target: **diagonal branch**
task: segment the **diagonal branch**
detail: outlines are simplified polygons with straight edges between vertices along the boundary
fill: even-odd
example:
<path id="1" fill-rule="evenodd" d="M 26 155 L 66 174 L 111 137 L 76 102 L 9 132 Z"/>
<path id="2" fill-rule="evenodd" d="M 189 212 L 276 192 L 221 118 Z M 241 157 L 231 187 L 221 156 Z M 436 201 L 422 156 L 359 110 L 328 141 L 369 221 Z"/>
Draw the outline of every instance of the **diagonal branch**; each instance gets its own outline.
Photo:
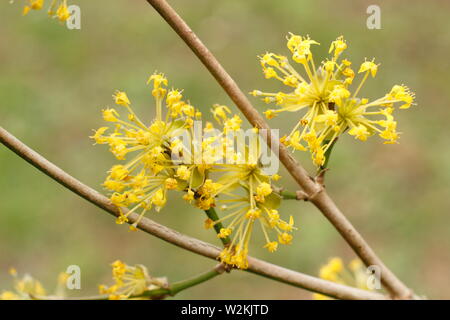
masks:
<path id="1" fill-rule="evenodd" d="M 353 226 L 329 196 L 325 190 L 310 177 L 305 169 L 295 160 L 291 156 L 285 147 L 277 142 L 271 141 L 270 134 L 266 137 L 266 141 L 274 150 L 279 149 L 279 159 L 297 183 L 308 196 L 308 198 L 324 215 L 328 219 L 366 265 L 377 265 L 381 271 L 381 281 L 394 298 L 403 299 L 413 298 L 413 292 L 393 274 L 375 253 L 361 235 Z M 206 67 L 253 126 L 262 129 L 267 129 L 270 133 L 270 128 L 264 119 L 253 106 L 239 87 L 214 56 L 170 5 L 164 0 L 146 0 L 166 21 L 190 48 Z"/>
<path id="2" fill-rule="evenodd" d="M 387 299 L 384 295 L 355 288 L 331 282 L 284 268 L 255 258 L 249 257 L 249 267 L 247 271 L 259 275 L 281 282 L 308 290 L 320 293 L 340 299 L 369 300 L 378 300 Z M 111 214 L 117 216 L 120 214 L 119 209 L 111 203 L 109 199 L 76 179 L 49 161 L 27 146 L 0 126 L 0 140 L 5 146 L 42 172 L 78 195 Z M 197 254 L 213 259 L 217 258 L 221 250 L 217 247 L 210 244 L 182 234 L 165 226 L 159 224 L 150 219 L 144 217 L 138 225 L 138 228 L 165 241 Z M 138 217 L 138 214 L 131 214 L 129 217 L 130 223 L 134 223 Z"/>

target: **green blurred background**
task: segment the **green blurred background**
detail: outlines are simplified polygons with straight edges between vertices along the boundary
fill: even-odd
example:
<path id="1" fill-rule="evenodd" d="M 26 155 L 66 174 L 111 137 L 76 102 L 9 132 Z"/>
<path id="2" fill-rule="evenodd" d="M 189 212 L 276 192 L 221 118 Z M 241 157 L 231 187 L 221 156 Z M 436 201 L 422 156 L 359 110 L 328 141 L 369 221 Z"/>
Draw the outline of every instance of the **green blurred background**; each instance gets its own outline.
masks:
<path id="1" fill-rule="evenodd" d="M 449 275 L 450 257 L 450 160 L 448 123 L 450 116 L 449 64 L 450 41 L 450 1 L 343 1 L 325 0 L 307 1 L 231 0 L 223 1 L 201 0 L 189 1 L 175 0 L 170 1 L 246 92 L 254 89 L 277 90 L 277 83 L 263 78 L 256 55 L 268 51 L 286 54 L 285 37 L 288 32 L 311 36 L 323 45 L 314 48 L 316 59 L 323 58 L 331 41 L 341 34 L 348 40 L 347 54 L 357 67 L 363 59 L 375 57 L 381 64 L 377 78 L 368 82 L 363 92 L 367 97 L 381 96 L 395 84 L 405 83 L 416 92 L 418 105 L 397 114 L 402 139 L 400 145 L 383 145 L 377 137 L 363 144 L 348 136 L 340 140 L 331 160 L 326 186 L 339 205 L 389 267 L 420 294 L 441 299 L 450 297 Z M 192 104 L 206 111 L 215 103 L 233 105 L 195 56 L 145 1 L 139 1 L 73 0 L 82 10 L 82 30 L 70 30 L 47 18 L 44 12 L 33 12 L 21 18 L 21 0 L 11 5 L 2 0 L 0 7 L 0 124 L 51 161 L 85 183 L 99 190 L 106 171 L 115 161 L 105 146 L 94 146 L 88 137 L 93 129 L 103 125 L 100 110 L 111 103 L 114 89 L 126 90 L 137 112 L 150 120 L 153 102 L 145 80 L 155 70 L 165 72 L 174 88 L 182 88 Z M 118 226 L 110 216 L 65 189 L 2 146 L 0 150 L 0 289 L 10 288 L 9 266 L 15 266 L 20 273 L 29 272 L 50 288 L 55 284 L 57 274 L 73 263 L 82 268 L 82 291 L 71 293 L 78 296 L 96 293 L 97 283 L 111 283 L 109 264 L 116 259 L 147 265 L 152 274 L 177 281 L 212 267 L 214 262 L 187 252 L 141 232 L 130 233 L 126 226 Z M 293 245 L 281 248 L 276 254 L 269 254 L 254 241 L 252 255 L 306 273 L 317 274 L 319 266 L 336 254 L 348 261 L 354 257 L 347 245 L 319 212 L 308 203 L 286 202 L 281 209 L 283 213 L 294 215 L 299 226 Z M 180 294 L 177 298 L 310 299 L 308 292 L 246 273 L 236 271 Z M 161 212 L 149 217 L 186 234 L 217 244 L 218 240 L 213 233 L 202 228 L 204 214 L 175 199 Z M 382 30 L 366 29 L 366 9 L 371 3 L 381 6 Z M 281 128 L 284 134 L 292 123 L 287 116 L 270 121 L 272 126 Z M 295 188 L 287 173 L 282 171 L 283 182 L 290 190 Z M 298 154 L 299 160 L 312 170 L 308 154 Z M 264 105 L 252 98 L 262 112 Z"/>

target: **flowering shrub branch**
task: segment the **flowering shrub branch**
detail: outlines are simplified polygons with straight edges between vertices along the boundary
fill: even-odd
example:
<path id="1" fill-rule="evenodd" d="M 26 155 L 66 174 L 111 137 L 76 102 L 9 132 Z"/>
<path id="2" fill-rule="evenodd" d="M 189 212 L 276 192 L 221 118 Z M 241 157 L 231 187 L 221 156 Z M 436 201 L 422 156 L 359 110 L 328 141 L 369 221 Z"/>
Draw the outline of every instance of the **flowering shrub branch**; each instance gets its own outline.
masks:
<path id="1" fill-rule="evenodd" d="M 376 265 L 381 271 L 381 281 L 393 299 L 405 299 L 418 298 L 383 263 L 332 200 L 325 191 L 324 178 L 331 152 L 341 134 L 347 133 L 362 141 L 377 133 L 387 143 L 394 143 L 398 140 L 397 123 L 393 118 L 394 105 L 401 102 L 400 109 L 406 109 L 413 105 L 414 95 L 405 85 L 395 85 L 390 92 L 372 102 L 357 96 L 369 76 L 375 77 L 379 66 L 373 60 L 364 62 L 357 72 L 363 74 L 360 83 L 352 94 L 349 87 L 355 78 L 350 61 L 341 58 L 341 54 L 348 46 L 342 36 L 332 42 L 329 52 L 332 56 L 320 64 L 317 69 L 310 47 L 319 43 L 307 37 L 289 34 L 287 44 L 293 60 L 304 67 L 303 75 L 291 65 L 288 58 L 279 54 L 267 53 L 259 57 L 265 77 L 277 79 L 291 90 L 287 92 L 269 93 L 253 90 L 250 95 L 261 98 L 267 104 L 275 103 L 276 107 L 263 112 L 269 120 L 283 112 L 303 112 L 302 116 L 290 133 L 279 140 L 272 137 L 270 127 L 230 76 L 179 15 L 163 0 L 147 0 L 161 15 L 195 53 L 253 126 L 252 132 L 261 136 L 275 153 L 301 189 L 293 193 L 275 185 L 280 176 L 265 172 L 261 159 L 261 146 L 258 139 L 256 154 L 234 151 L 235 133 L 240 130 L 242 121 L 238 114 L 231 116 L 229 107 L 216 104 L 211 111 L 220 129 L 208 122 L 203 133 L 214 132 L 215 136 L 197 141 L 194 122 L 203 118 L 200 111 L 184 101 L 180 90 L 167 90 L 168 81 L 163 74 L 153 73 L 147 82 L 153 85 L 152 95 L 155 99 L 156 116 L 149 125 L 144 124 L 131 107 L 131 102 L 125 92 L 116 91 L 113 98 L 122 111 L 111 108 L 102 110 L 104 120 L 115 124 L 112 128 L 100 127 L 91 138 L 98 144 L 106 144 L 118 160 L 125 160 L 130 153 L 134 156 L 125 163 L 114 165 L 110 170 L 103 185 L 110 193 L 109 199 L 83 184 L 33 151 L 6 131 L 0 127 L 0 141 L 28 162 L 75 193 L 117 217 L 116 224 L 129 224 L 132 231 L 140 229 L 178 246 L 221 262 L 215 269 L 191 279 L 170 285 L 158 278 L 150 277 L 144 266 L 137 265 L 132 268 L 117 260 L 113 265 L 114 286 L 100 286 L 100 299 L 163 298 L 213 278 L 224 271 L 237 268 L 316 292 L 316 298 L 322 299 L 326 296 L 343 299 L 384 299 L 383 295 L 369 291 L 361 284 L 361 262 L 351 262 L 350 267 L 354 275 L 349 278 L 340 258 L 331 259 L 321 270 L 320 279 L 282 268 L 250 257 L 248 253 L 253 229 L 259 226 L 264 234 L 265 246 L 270 252 L 276 251 L 279 244 L 289 245 L 293 237 L 291 233 L 295 230 L 293 217 L 283 220 L 277 210 L 282 199 L 308 200 L 321 211 L 367 266 Z M 181 193 L 183 199 L 206 213 L 205 229 L 213 228 L 223 245 L 222 249 L 178 233 L 147 218 L 146 211 L 163 209 L 172 190 Z M 309 151 L 318 171 L 312 178 L 287 150 Z M 48 14 L 65 22 L 70 16 L 67 7 L 67 0 L 52 0 Z M 24 15 L 30 11 L 42 9 L 45 0 L 26 0 Z M 183 129 L 188 142 L 176 138 Z M 203 158 L 198 163 L 195 149 L 200 149 Z M 349 288 L 344 278 L 358 280 Z M 173 155 L 191 160 L 180 163 Z M 250 150 L 250 145 L 244 144 L 244 151 Z M 127 114 L 126 120 L 120 114 L 125 110 Z M 226 213 L 218 215 L 215 208 Z"/>
<path id="2" fill-rule="evenodd" d="M 317 278 L 281 267 L 252 257 L 248 257 L 249 265 L 246 271 L 297 287 L 316 292 L 339 299 L 362 300 L 382 300 L 387 298 L 384 295 L 359 289 Z M 93 189 L 84 184 L 61 169 L 49 161 L 27 146 L 3 128 L 0 126 L 0 141 L 7 147 L 36 168 L 81 197 L 116 217 L 126 213 L 126 209 L 121 210 L 110 202 L 110 200 Z M 137 225 L 137 228 L 170 243 L 197 254 L 216 260 L 220 253 L 220 249 L 212 245 L 185 235 L 157 223 L 145 217 L 143 217 Z M 128 218 L 131 224 L 135 222 L 138 218 L 138 214 L 132 213 Z"/>
<path id="3" fill-rule="evenodd" d="M 302 189 L 307 194 L 309 199 L 325 216 L 350 245 L 355 252 L 367 266 L 376 265 L 381 268 L 381 281 L 394 298 L 403 299 L 409 299 L 414 296 L 411 290 L 396 277 L 379 258 L 360 234 L 353 226 L 328 195 L 322 186 L 312 179 L 303 167 L 292 157 L 284 146 L 276 143 L 271 148 L 279 148 L 279 158 L 287 170 Z M 235 82 L 212 54 L 185 22 L 165 0 L 146 0 L 166 21 L 191 49 L 206 67 L 253 126 L 260 129 L 271 129 Z M 268 144 L 272 143 L 269 135 L 266 140 Z M 360 135 L 357 128 L 354 135 Z M 370 74 L 366 71 L 365 78 Z"/>
<path id="4" fill-rule="evenodd" d="M 112 268 L 112 275 L 114 282 L 112 286 L 99 285 L 100 295 L 84 297 L 66 297 L 66 283 L 70 275 L 64 272 L 59 274 L 56 288 L 54 294 L 49 294 L 40 281 L 36 280 L 29 274 L 19 277 L 17 271 L 13 268 L 9 271 L 14 281 L 14 291 L 9 290 L 3 291 L 0 295 L 0 300 L 126 300 L 130 299 L 137 300 L 157 300 L 164 299 L 169 296 L 174 296 L 180 292 L 207 281 L 225 272 L 225 267 L 221 264 L 216 265 L 213 269 L 190 278 L 170 284 L 165 276 L 157 278 L 150 275 L 146 267 L 141 265 L 130 266 L 118 260 L 111 264 Z"/>

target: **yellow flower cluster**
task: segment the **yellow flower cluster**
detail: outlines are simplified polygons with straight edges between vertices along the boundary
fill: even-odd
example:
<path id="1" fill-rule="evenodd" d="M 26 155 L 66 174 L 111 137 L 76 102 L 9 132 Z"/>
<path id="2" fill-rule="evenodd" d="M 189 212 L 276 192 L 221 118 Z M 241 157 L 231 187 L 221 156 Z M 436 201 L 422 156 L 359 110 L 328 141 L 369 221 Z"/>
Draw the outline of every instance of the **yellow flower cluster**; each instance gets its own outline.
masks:
<path id="1" fill-rule="evenodd" d="M 40 282 L 28 274 L 26 274 L 22 277 L 19 277 L 17 272 L 13 267 L 8 271 L 13 278 L 14 284 L 14 291 L 3 291 L 0 295 L 0 300 L 28 300 L 38 298 L 43 298 L 48 297 L 47 292 Z M 58 281 L 57 286 L 55 290 L 55 296 L 62 298 L 64 297 L 64 290 L 66 286 L 66 282 L 68 274 L 64 273 L 60 273 L 58 277 Z"/>
<path id="2" fill-rule="evenodd" d="M 100 294 L 105 295 L 111 300 L 138 299 L 150 299 L 142 293 L 161 288 L 168 289 L 168 283 L 166 277 L 156 278 L 149 276 L 148 272 L 145 266 L 141 265 L 129 266 L 119 260 L 112 263 L 112 272 L 114 284 L 110 286 L 103 285 L 99 285 Z M 0 300 L 27 300 L 34 299 L 45 300 L 64 299 L 66 295 L 65 291 L 69 274 L 63 273 L 59 274 L 56 288 L 53 294 L 50 296 L 40 282 L 27 274 L 23 277 L 19 277 L 15 269 L 11 267 L 10 272 L 14 280 L 14 291 L 3 291 L 0 295 Z M 98 297 L 100 300 L 104 297 Z"/>
<path id="3" fill-rule="evenodd" d="M 131 103 L 125 92 L 117 91 L 114 96 L 115 103 L 128 112 L 127 121 L 123 120 L 118 111 L 113 108 L 103 110 L 103 119 L 116 125 L 108 135 L 108 127 L 99 128 L 92 137 L 99 144 L 108 144 L 111 151 L 118 160 L 123 160 L 131 153 L 136 154 L 125 164 L 117 164 L 112 167 L 103 186 L 112 192 L 110 199 L 117 207 L 131 207 L 128 212 L 119 216 L 117 220 L 119 224 L 125 223 L 132 212 L 141 211 L 139 217 L 129 228 L 136 230 L 137 225 L 145 213 L 153 207 L 158 211 L 166 204 L 169 190 L 179 191 L 183 199 L 198 208 L 204 210 L 216 207 L 217 198 L 223 204 L 220 208 L 231 212 L 217 222 L 207 221 L 205 225 L 212 228 L 218 222 L 230 221 L 227 227 L 222 229 L 218 236 L 222 238 L 232 236 L 231 244 L 220 254 L 220 259 L 224 262 L 243 269 L 248 266 L 247 257 L 250 238 L 255 223 L 260 224 L 266 240 L 265 247 L 272 252 L 277 249 L 278 243 L 289 244 L 293 238 L 290 232 L 294 229 L 292 216 L 288 222 L 281 219 L 277 210 L 281 197 L 272 191 L 271 181 L 279 179 L 278 175 L 266 175 L 259 160 L 261 151 L 259 139 L 250 143 L 257 147 L 252 149 L 245 141 L 243 148 L 234 148 L 239 139 L 238 134 L 242 121 L 238 115 L 232 115 L 228 107 L 215 104 L 211 111 L 220 129 L 215 128 L 211 122 L 207 122 L 204 129 L 200 128 L 200 137 L 195 133 L 198 122 L 194 123 L 194 119 L 201 119 L 201 113 L 192 106 L 184 101 L 180 90 L 167 90 L 168 80 L 161 74 L 154 73 L 148 80 L 153 83 L 152 94 L 155 98 L 156 116 L 148 127 L 142 122 L 130 107 Z M 269 228 L 277 233 L 277 240 L 270 240 L 268 233 Z M 253 128 L 253 134 L 258 137 L 257 130 Z M 167 111 L 164 117 L 163 105 Z M 184 133 L 180 139 L 180 132 Z"/>
<path id="4" fill-rule="evenodd" d="M 120 207 L 132 207 L 127 214 L 120 215 L 117 220 L 118 225 L 128 222 L 128 216 L 139 209 L 141 210 L 140 217 L 130 228 L 134 230 L 144 214 L 153 207 L 158 211 L 167 204 L 168 190 L 183 190 L 196 183 L 197 174 L 193 173 L 194 169 L 183 165 L 177 165 L 172 159 L 172 153 L 182 153 L 184 147 L 178 137 L 181 129 L 192 130 L 193 118 L 202 116 L 195 108 L 182 100 L 181 92 L 177 90 L 166 91 L 165 87 L 168 83 L 164 75 L 155 73 L 149 79 L 148 83 L 153 83 L 152 94 L 155 98 L 156 110 L 156 117 L 149 126 L 145 125 L 130 107 L 131 103 L 125 92 L 117 91 L 113 97 L 116 104 L 129 113 L 124 121 L 115 108 L 107 108 L 102 111 L 104 120 L 116 124 L 112 133 L 105 134 L 111 128 L 105 127 L 99 128 L 92 137 L 98 144 L 108 144 L 111 151 L 118 160 L 124 160 L 129 153 L 137 153 L 132 159 L 125 164 L 113 165 L 103 185 L 107 189 L 113 192 L 110 198 L 112 203 Z M 163 119 L 163 104 L 169 111 Z"/>
<path id="5" fill-rule="evenodd" d="M 68 9 L 67 0 L 51 0 L 50 6 L 48 10 L 48 16 L 56 18 L 63 22 L 69 19 L 70 13 Z M 26 0 L 26 3 L 23 9 L 23 15 L 27 15 L 31 10 L 41 10 L 44 5 L 44 0 Z"/>
<path id="6" fill-rule="evenodd" d="M 109 300 L 121 300 L 132 299 L 136 296 L 140 296 L 146 291 L 154 290 L 160 288 L 168 288 L 168 283 L 166 278 L 156 278 L 149 276 L 147 268 L 142 265 L 129 266 L 119 260 L 112 263 L 112 275 L 115 283 L 111 286 L 99 285 L 99 290 L 100 294 L 107 294 Z"/>
<path id="7" fill-rule="evenodd" d="M 369 76 L 375 77 L 379 65 L 372 60 L 363 62 L 358 70 L 362 75 L 362 79 L 352 92 L 351 87 L 354 81 L 355 73 L 349 60 L 340 58 L 342 53 L 348 46 L 342 36 L 332 42 L 329 51 L 330 57 L 316 67 L 311 49 L 311 45 L 319 45 L 319 43 L 307 37 L 290 34 L 287 39 L 287 46 L 292 55 L 292 60 L 303 66 L 304 72 L 298 72 L 291 64 L 286 56 L 271 53 L 267 53 L 259 57 L 264 74 L 267 79 L 274 78 L 280 81 L 289 88 L 288 92 L 267 93 L 255 90 L 250 93 L 254 96 L 262 98 L 265 103 L 269 104 L 273 103 L 278 107 L 264 112 L 268 120 L 283 112 L 302 112 L 302 116 L 289 134 L 281 139 L 282 143 L 294 150 L 310 150 L 314 164 L 321 167 L 324 163 L 327 151 L 341 134 L 346 131 L 357 139 L 364 141 L 371 135 L 377 134 L 388 143 L 394 143 L 398 140 L 397 123 L 393 118 L 394 105 L 398 104 L 400 109 L 407 109 L 413 104 L 414 94 L 404 85 L 394 85 L 389 93 L 373 101 L 363 98 L 359 98 L 358 94 Z"/>
<path id="8" fill-rule="evenodd" d="M 358 259 L 354 259 L 349 263 L 347 269 L 344 265 L 342 259 L 338 257 L 333 258 L 329 259 L 328 263 L 320 268 L 319 277 L 326 280 L 354 287 L 365 290 L 371 290 L 367 285 L 368 277 L 370 276 L 366 273 L 363 263 Z M 317 293 L 312 297 L 316 300 L 328 300 L 333 298 Z"/>

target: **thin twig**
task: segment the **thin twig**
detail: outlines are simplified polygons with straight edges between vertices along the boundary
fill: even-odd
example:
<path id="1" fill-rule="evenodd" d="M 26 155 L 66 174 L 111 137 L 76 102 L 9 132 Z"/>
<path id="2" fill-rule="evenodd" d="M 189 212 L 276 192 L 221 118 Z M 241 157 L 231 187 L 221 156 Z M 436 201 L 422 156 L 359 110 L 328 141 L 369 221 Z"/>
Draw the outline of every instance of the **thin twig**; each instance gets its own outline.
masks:
<path id="1" fill-rule="evenodd" d="M 133 299 L 152 299 L 157 300 L 164 299 L 169 296 L 174 296 L 180 292 L 192 287 L 198 285 L 207 281 L 223 273 L 225 270 L 222 264 L 218 264 L 212 269 L 206 272 L 202 273 L 190 278 L 170 284 L 168 287 L 163 287 L 145 291 L 140 294 L 132 295 L 128 298 Z M 79 297 L 70 297 L 48 296 L 37 295 L 33 294 L 29 294 L 32 300 L 107 300 L 110 298 L 110 294 L 105 294 L 93 296 Z"/>
<path id="2" fill-rule="evenodd" d="M 253 106 L 239 87 L 214 56 L 170 5 L 164 0 L 146 0 L 157 11 L 192 50 L 210 72 L 249 121 L 254 127 L 268 130 L 269 134 L 265 137 L 267 142 L 272 149 L 279 148 L 279 158 L 287 170 L 302 189 L 309 195 L 308 199 L 323 213 L 366 265 L 377 265 L 380 269 L 382 282 L 394 298 L 401 299 L 408 299 L 413 297 L 412 291 L 397 278 L 384 264 L 371 248 L 361 235 L 353 226 L 321 186 L 309 176 L 306 170 L 292 157 L 284 146 L 275 141 L 271 141 L 270 128 L 264 119 Z"/>
<path id="3" fill-rule="evenodd" d="M 355 288 L 335 283 L 297 272 L 257 259 L 249 257 L 249 267 L 247 271 L 281 282 L 305 289 L 311 291 L 320 293 L 340 299 L 364 300 L 368 299 L 373 300 L 387 299 L 384 295 Z M 98 192 L 79 181 L 46 159 L 23 143 L 7 131 L 0 126 L 0 141 L 8 148 L 35 167 L 53 179 L 78 195 L 111 214 L 115 216 L 120 216 L 119 209 L 111 203 L 109 199 Z M 187 250 L 212 259 L 217 259 L 221 249 L 208 243 L 199 240 L 180 233 L 165 226 L 159 224 L 150 219 L 144 217 L 138 225 L 138 228 L 163 240 Z M 128 216 L 129 223 L 133 223 L 138 219 L 138 214 L 133 213 Z M 122 209 L 125 215 L 128 210 Z"/>

